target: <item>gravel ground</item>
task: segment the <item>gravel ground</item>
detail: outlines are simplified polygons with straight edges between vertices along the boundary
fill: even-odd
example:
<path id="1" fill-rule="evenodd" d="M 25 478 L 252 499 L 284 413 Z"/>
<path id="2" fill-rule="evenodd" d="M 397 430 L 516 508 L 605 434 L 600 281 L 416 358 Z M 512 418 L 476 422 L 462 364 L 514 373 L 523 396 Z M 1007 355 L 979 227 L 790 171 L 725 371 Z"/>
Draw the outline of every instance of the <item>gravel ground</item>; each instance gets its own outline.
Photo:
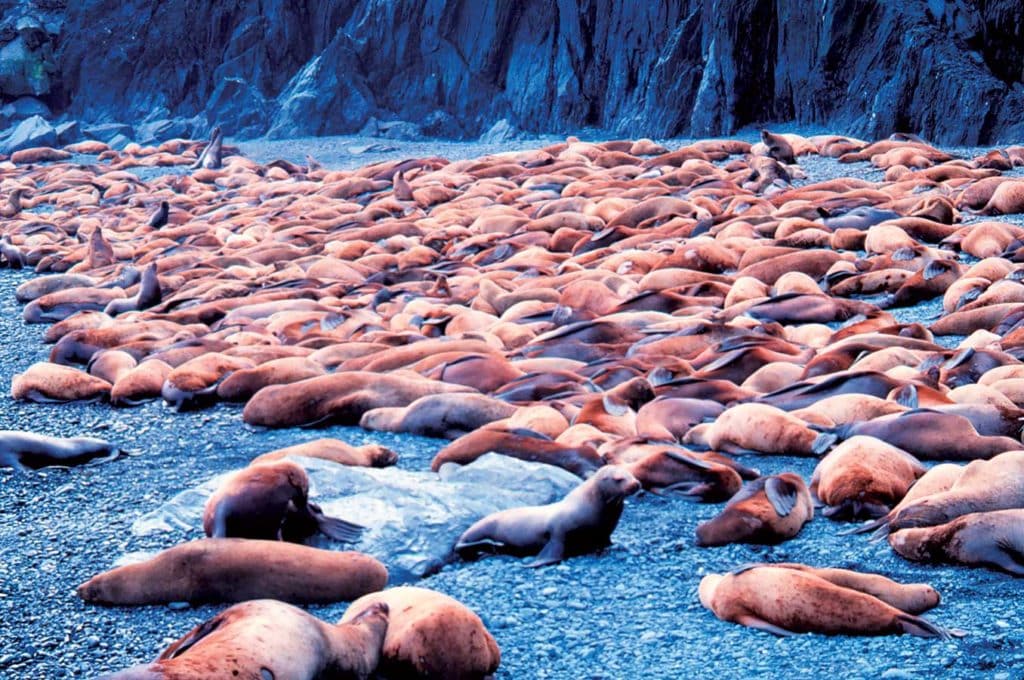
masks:
<path id="1" fill-rule="evenodd" d="M 898 559 L 885 543 L 871 545 L 864 536 L 837 536 L 843 527 L 818 516 L 797 538 L 777 547 L 733 546 L 701 550 L 692 544 L 696 524 L 715 515 L 721 507 L 644 494 L 630 500 L 609 551 L 540 570 L 528 570 L 515 558 L 495 558 L 449 567 L 421 584 L 453 595 L 480 613 L 502 648 L 501 678 L 625 678 L 629 677 L 806 678 L 837 674 L 844 678 L 1021 677 L 1024 667 L 1024 624 L 1016 580 L 1003 574 L 981 570 L 919 566 Z M 218 606 L 178 609 L 166 607 L 104 608 L 82 604 L 73 588 L 127 552 L 160 549 L 201 534 L 197 531 L 140 538 L 130 534 L 132 520 L 178 493 L 224 471 L 243 466 L 258 453 L 319 436 L 336 436 L 354 443 L 379 442 L 399 451 L 401 468 L 423 469 L 442 442 L 430 439 L 365 432 L 356 428 L 256 431 L 242 425 L 239 407 L 219 406 L 208 411 L 176 414 L 157 402 L 126 411 L 99 404 L 27 405 L 0 395 L 0 428 L 18 428 L 65 436 L 90 434 L 114 440 L 135 455 L 100 465 L 26 473 L 0 472 L 0 678 L 88 677 L 153 659 L 168 642 L 223 608 Z M 966 638 L 945 642 L 907 637 L 856 638 L 803 635 L 784 639 L 719 621 L 699 605 L 695 591 L 703 574 L 726 571 L 747 562 L 786 560 L 881 573 L 905 582 L 929 582 L 941 592 L 944 603 L 926 616 L 938 624 L 965 630 Z M 24 326 L 12 291 L 29 273 L 5 272 L 0 273 L 0 390 L 6 395 L 13 374 L 46 355 L 39 326 Z M 332 167 L 359 165 L 380 158 L 348 154 L 347 147 L 368 143 L 351 137 L 242 144 L 247 153 L 262 160 L 284 155 L 298 161 L 309 151 Z M 442 153 L 451 157 L 476 156 L 489 150 L 481 145 L 390 142 L 399 156 Z M 746 458 L 767 474 L 791 469 L 809 479 L 815 461 L 780 457 Z M 844 166 L 813 158 L 804 164 L 814 177 L 842 172 L 871 173 L 865 166 Z M 325 619 L 339 618 L 346 604 L 310 609 Z M 900 312 L 902 319 L 929 318 L 936 306 Z"/>

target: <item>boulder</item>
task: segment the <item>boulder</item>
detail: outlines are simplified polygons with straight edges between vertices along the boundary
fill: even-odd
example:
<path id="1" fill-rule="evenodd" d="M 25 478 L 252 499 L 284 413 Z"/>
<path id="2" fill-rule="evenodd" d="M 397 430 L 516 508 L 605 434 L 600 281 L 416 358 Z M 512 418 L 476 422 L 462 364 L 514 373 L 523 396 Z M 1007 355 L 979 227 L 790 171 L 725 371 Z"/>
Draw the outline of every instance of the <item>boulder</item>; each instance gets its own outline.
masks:
<path id="1" fill-rule="evenodd" d="M 36 115 L 49 119 L 52 115 L 50 108 L 44 103 L 34 97 L 25 96 L 17 98 L 13 101 L 6 104 L 0 109 L 0 115 L 11 119 L 20 120 L 31 116 Z"/>
<path id="2" fill-rule="evenodd" d="M 55 128 L 41 116 L 31 116 L 17 124 L 6 137 L 0 147 L 3 153 L 9 154 L 15 151 L 35 147 L 53 147 L 58 145 L 58 137 Z"/>
<path id="3" fill-rule="evenodd" d="M 76 121 L 69 121 L 58 124 L 55 129 L 57 136 L 59 146 L 64 146 L 78 142 L 83 140 L 84 136 L 82 132 L 80 124 Z"/>
<path id="4" fill-rule="evenodd" d="M 368 528 L 353 549 L 373 555 L 388 565 L 392 584 L 417 579 L 434 571 L 445 563 L 458 536 L 475 521 L 493 512 L 518 506 L 545 504 L 561 498 L 580 483 L 579 477 L 557 467 L 523 461 L 492 452 L 465 466 L 447 464 L 438 473 L 403 470 L 395 467 L 381 468 L 351 467 L 324 460 L 298 457 L 294 459 L 307 470 L 311 484 L 311 499 L 320 505 L 325 514 L 349 520 Z M 145 536 L 171 530 L 201 528 L 204 503 L 228 475 L 220 475 L 193 489 L 180 493 L 162 506 L 140 517 L 132 526 L 134 535 Z M 327 546 L 326 538 L 316 545 Z"/>
<path id="5" fill-rule="evenodd" d="M 120 135 L 129 138 L 133 135 L 133 131 L 132 126 L 120 123 L 105 123 L 85 127 L 83 131 L 85 138 L 105 142 L 109 144 L 110 140 Z"/>

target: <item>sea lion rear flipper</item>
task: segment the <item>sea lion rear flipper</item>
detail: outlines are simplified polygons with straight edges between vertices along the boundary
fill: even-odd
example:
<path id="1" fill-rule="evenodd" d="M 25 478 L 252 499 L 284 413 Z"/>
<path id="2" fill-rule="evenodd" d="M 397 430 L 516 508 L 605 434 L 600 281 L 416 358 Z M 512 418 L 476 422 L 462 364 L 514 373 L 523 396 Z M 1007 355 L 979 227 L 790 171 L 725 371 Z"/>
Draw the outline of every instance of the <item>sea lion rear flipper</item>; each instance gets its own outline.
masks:
<path id="1" fill-rule="evenodd" d="M 198 642 L 219 628 L 224 619 L 224 611 L 195 627 L 181 638 L 172 644 L 159 656 L 157 660 L 165 660 L 172 659 L 184 653 Z"/>
<path id="2" fill-rule="evenodd" d="M 662 491 L 669 492 L 690 500 L 699 499 L 703 500 L 704 494 L 713 490 L 711 484 L 689 481 L 684 481 L 669 485 L 663 488 Z"/>
<path id="3" fill-rule="evenodd" d="M 778 477 L 772 477 L 765 481 L 765 489 L 766 495 L 773 508 L 780 517 L 784 517 L 788 516 L 795 506 L 797 499 L 797 494 L 798 490 L 795 485 L 785 480 Z"/>
<path id="4" fill-rule="evenodd" d="M 898 391 L 895 399 L 897 403 L 911 409 L 915 409 L 919 407 L 918 391 L 915 385 L 909 383 Z"/>
<path id="5" fill-rule="evenodd" d="M 320 532 L 332 539 L 347 543 L 357 543 L 366 527 L 338 518 L 330 517 L 323 514 L 317 506 L 310 504 L 309 509 L 310 514 L 315 521 Z"/>
<path id="6" fill-rule="evenodd" d="M 777 626 L 752 615 L 742 615 L 736 618 L 736 622 L 742 625 L 771 633 L 778 636 L 785 637 L 793 635 L 793 632 Z"/>
<path id="7" fill-rule="evenodd" d="M 823 432 L 818 434 L 811 446 L 812 453 L 816 455 L 821 455 L 827 452 L 832 446 L 838 442 L 839 436 L 833 432 Z"/>
<path id="8" fill-rule="evenodd" d="M 896 618 L 900 628 L 903 633 L 927 638 L 936 637 L 946 640 L 950 639 L 950 634 L 942 628 L 931 623 L 925 619 L 910 614 L 900 613 Z"/>
<path id="9" fill-rule="evenodd" d="M 525 566 L 531 568 L 535 568 L 558 563 L 564 558 L 564 543 L 560 537 L 552 535 L 548 542 L 534 560 Z"/>

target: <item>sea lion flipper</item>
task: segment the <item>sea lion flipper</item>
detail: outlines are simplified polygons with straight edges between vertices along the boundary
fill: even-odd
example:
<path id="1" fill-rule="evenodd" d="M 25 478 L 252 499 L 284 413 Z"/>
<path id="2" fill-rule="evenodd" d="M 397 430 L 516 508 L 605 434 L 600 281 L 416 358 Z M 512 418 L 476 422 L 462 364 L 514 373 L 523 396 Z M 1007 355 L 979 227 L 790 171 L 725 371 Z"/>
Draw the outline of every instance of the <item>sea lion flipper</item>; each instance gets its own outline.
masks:
<path id="1" fill-rule="evenodd" d="M 818 434 L 811 446 L 812 453 L 819 455 L 826 453 L 832 446 L 838 442 L 839 436 L 832 432 L 823 432 Z"/>
<path id="2" fill-rule="evenodd" d="M 946 640 L 950 639 L 949 633 L 942 628 L 933 624 L 925 619 L 910 614 L 900 613 L 896 618 L 902 632 L 920 637 L 936 637 Z"/>
<path id="3" fill-rule="evenodd" d="M 919 407 L 918 391 L 915 385 L 909 384 L 900 389 L 896 397 L 896 402 L 899 404 L 908 408 L 915 409 Z"/>
<path id="4" fill-rule="evenodd" d="M 159 656 L 157 660 L 166 660 L 174 658 L 181 655 L 198 642 L 219 628 L 224 621 L 224 614 L 223 612 L 196 626 L 181 638 L 172 644 Z"/>
<path id="5" fill-rule="evenodd" d="M 315 521 L 320 532 L 332 539 L 347 543 L 357 543 L 366 527 L 338 518 L 326 516 L 316 507 L 310 504 L 309 513 Z"/>
<path id="6" fill-rule="evenodd" d="M 770 477 L 765 484 L 765 490 L 767 498 L 780 517 L 784 517 L 788 516 L 795 506 L 797 499 L 797 494 L 798 490 L 795 485 L 785 480 L 778 477 Z"/>
<path id="7" fill-rule="evenodd" d="M 768 632 L 781 637 L 793 636 L 793 632 L 777 626 L 757 617 L 750 615 L 742 615 L 736 618 L 736 622 L 742 625 Z"/>
<path id="8" fill-rule="evenodd" d="M 613 395 L 606 394 L 603 398 L 602 403 L 604 409 L 609 415 L 617 417 L 625 416 L 630 411 L 628 404 L 620 398 Z"/>
<path id="9" fill-rule="evenodd" d="M 685 455 L 676 451 L 666 450 L 664 455 L 675 461 L 688 467 L 703 471 L 712 470 L 714 466 L 706 461 L 693 457 Z"/>
<path id="10" fill-rule="evenodd" d="M 553 564 L 560 562 L 564 556 L 564 544 L 560 536 L 552 535 L 547 543 L 535 559 L 527 565 L 530 568 L 536 568 Z"/>

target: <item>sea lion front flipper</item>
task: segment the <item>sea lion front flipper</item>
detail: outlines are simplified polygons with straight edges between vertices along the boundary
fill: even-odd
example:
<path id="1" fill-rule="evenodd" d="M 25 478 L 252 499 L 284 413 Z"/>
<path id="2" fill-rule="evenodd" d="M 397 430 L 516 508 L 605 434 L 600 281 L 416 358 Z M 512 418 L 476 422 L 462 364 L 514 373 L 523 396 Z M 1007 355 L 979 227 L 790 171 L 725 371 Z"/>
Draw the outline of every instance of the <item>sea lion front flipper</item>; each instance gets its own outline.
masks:
<path id="1" fill-rule="evenodd" d="M 788 516 L 795 506 L 797 499 L 797 489 L 795 485 L 785 480 L 778 477 L 772 477 L 765 481 L 765 492 L 768 499 L 772 506 L 780 517 L 784 517 Z"/>
<path id="2" fill-rule="evenodd" d="M 663 453 L 672 460 L 691 468 L 704 471 L 713 470 L 712 464 L 706 461 L 680 453 L 676 451 L 667 450 Z"/>
<path id="3" fill-rule="evenodd" d="M 165 660 L 172 659 L 182 654 L 201 640 L 219 628 L 224 620 L 224 613 L 222 612 L 195 627 L 178 640 L 173 643 L 159 656 L 157 660 Z"/>
<path id="4" fill-rule="evenodd" d="M 602 403 L 604 409 L 607 414 L 616 417 L 621 417 L 626 415 L 630 410 L 628 404 L 620 398 L 610 394 L 606 394 L 603 398 Z"/>
<path id="5" fill-rule="evenodd" d="M 768 632 L 781 637 L 793 636 L 793 632 L 777 626 L 752 615 L 742 615 L 736 618 L 736 622 L 745 626 Z"/>
<path id="6" fill-rule="evenodd" d="M 537 556 L 535 560 L 526 565 L 528 568 L 534 568 L 551 565 L 562 561 L 564 554 L 564 544 L 562 538 L 553 534 L 548 542 Z"/>

